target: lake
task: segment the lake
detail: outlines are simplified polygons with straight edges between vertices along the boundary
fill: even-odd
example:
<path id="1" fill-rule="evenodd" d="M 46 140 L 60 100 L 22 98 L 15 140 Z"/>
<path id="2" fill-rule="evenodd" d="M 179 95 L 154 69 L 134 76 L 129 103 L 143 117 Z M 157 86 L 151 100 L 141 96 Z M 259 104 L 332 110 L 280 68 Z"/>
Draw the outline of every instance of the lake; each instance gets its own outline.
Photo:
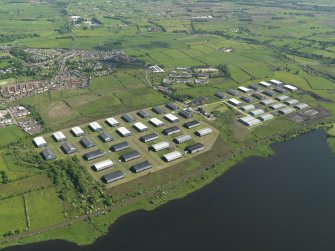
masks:
<path id="1" fill-rule="evenodd" d="M 249 158 L 244 162 L 234 167 L 213 182 L 202 189 L 182 199 L 170 202 L 150 212 L 140 211 L 132 213 L 120 218 L 116 223 L 112 225 L 108 234 L 89 246 L 81 247 L 62 241 L 49 241 L 41 243 L 4 249 L 10 251 L 57 251 L 89 251 L 122 250 L 151 251 L 192 250 L 265 251 L 335 250 L 335 157 L 328 148 L 325 134 L 320 131 L 315 131 L 287 142 L 274 144 L 273 148 L 276 154 L 267 158 Z"/>

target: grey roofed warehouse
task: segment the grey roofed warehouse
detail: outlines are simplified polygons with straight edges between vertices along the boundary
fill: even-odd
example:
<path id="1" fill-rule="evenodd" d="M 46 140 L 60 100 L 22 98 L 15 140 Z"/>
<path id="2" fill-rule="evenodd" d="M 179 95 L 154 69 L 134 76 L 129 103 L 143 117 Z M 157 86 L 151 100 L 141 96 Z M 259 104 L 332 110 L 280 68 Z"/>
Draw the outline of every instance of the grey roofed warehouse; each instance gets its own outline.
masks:
<path id="1" fill-rule="evenodd" d="M 174 137 L 174 142 L 177 144 L 181 144 L 188 141 L 192 140 L 192 136 L 187 134 L 179 136 L 175 138 Z"/>
<path id="2" fill-rule="evenodd" d="M 194 144 L 185 148 L 185 152 L 186 151 L 189 153 L 195 153 L 205 149 L 204 145 L 201 143 L 198 143 Z"/>
<path id="3" fill-rule="evenodd" d="M 99 137 L 102 141 L 106 143 L 111 141 L 114 139 L 106 132 L 102 131 L 99 135 Z"/>
<path id="4" fill-rule="evenodd" d="M 75 152 L 77 151 L 75 147 L 71 144 L 67 142 L 66 142 L 62 144 L 61 147 L 62 151 L 66 154 L 70 154 Z"/>
<path id="5" fill-rule="evenodd" d="M 231 95 L 234 96 L 239 96 L 239 95 L 238 91 L 230 89 L 227 89 L 226 92 Z"/>
<path id="6" fill-rule="evenodd" d="M 166 106 L 167 108 L 173 111 L 175 111 L 179 109 L 179 108 L 176 104 L 172 103 L 167 103 Z"/>
<path id="7" fill-rule="evenodd" d="M 276 94 L 272 91 L 268 90 L 264 90 L 262 93 L 267 96 L 272 97 L 276 96 Z"/>
<path id="8" fill-rule="evenodd" d="M 260 89 L 258 85 L 252 84 L 251 83 L 248 87 L 251 89 L 256 91 Z"/>
<path id="9" fill-rule="evenodd" d="M 142 118 L 150 118 L 151 116 L 151 114 L 143 110 L 139 110 L 137 113 L 137 115 L 141 117 Z"/>
<path id="10" fill-rule="evenodd" d="M 136 173 L 138 173 L 146 170 L 151 168 L 152 166 L 152 164 L 148 161 L 144 161 L 139 163 L 138 163 L 134 165 L 130 168 L 131 170 L 132 171 Z"/>
<path id="11" fill-rule="evenodd" d="M 223 99 L 227 98 L 227 95 L 219 91 L 215 93 L 215 96 L 221 99 Z"/>
<path id="12" fill-rule="evenodd" d="M 281 94 L 287 93 L 286 92 L 286 90 L 282 88 L 278 87 L 275 87 L 274 90 L 275 91 Z"/>
<path id="13" fill-rule="evenodd" d="M 140 138 L 141 141 L 145 143 L 148 142 L 152 141 L 156 139 L 158 139 L 158 135 L 155 133 L 151 133 L 146 135 L 145 135 Z"/>
<path id="14" fill-rule="evenodd" d="M 104 156 L 104 153 L 100 150 L 94 150 L 94 151 L 87 153 L 86 152 L 83 156 L 84 159 L 88 161 Z"/>
<path id="15" fill-rule="evenodd" d="M 251 103 L 253 100 L 253 99 L 247 96 L 243 96 L 239 98 L 242 99 L 240 100 L 247 102 L 247 103 Z"/>
<path id="16" fill-rule="evenodd" d="M 123 162 L 127 162 L 141 157 L 141 156 L 138 151 L 132 151 L 121 155 L 120 158 Z"/>
<path id="17" fill-rule="evenodd" d="M 177 126 L 173 126 L 168 128 L 167 128 L 162 131 L 163 134 L 166 135 L 170 135 L 180 132 L 180 128 Z"/>
<path id="18" fill-rule="evenodd" d="M 95 146 L 95 144 L 91 139 L 84 137 L 86 138 L 82 138 L 80 141 L 81 144 L 86 148 L 90 148 Z"/>
<path id="19" fill-rule="evenodd" d="M 252 96 L 253 97 L 259 100 L 263 100 L 265 97 L 262 95 L 258 93 L 253 93 Z"/>
<path id="20" fill-rule="evenodd" d="M 106 183 L 110 183 L 121 179 L 124 178 L 124 173 L 123 175 L 122 171 L 118 170 L 107 174 L 102 177 L 102 180 Z"/>
<path id="21" fill-rule="evenodd" d="M 111 146 L 111 150 L 114 152 L 120 151 L 126 149 L 130 147 L 130 145 L 126 142 L 122 142 Z"/>
<path id="22" fill-rule="evenodd" d="M 188 129 L 190 129 L 201 125 L 200 121 L 194 120 L 193 121 L 187 122 L 183 124 L 184 127 Z"/>
<path id="23" fill-rule="evenodd" d="M 45 160 L 51 160 L 56 158 L 56 156 L 54 152 L 50 149 L 48 148 L 44 148 L 41 152 L 41 154 Z"/>
<path id="24" fill-rule="evenodd" d="M 135 120 L 131 115 L 127 114 L 123 114 L 121 117 L 125 122 L 130 123 L 135 121 Z"/>
<path id="25" fill-rule="evenodd" d="M 189 112 L 185 110 L 183 110 L 179 112 L 179 115 L 184 118 L 187 119 L 192 118 L 193 117 L 192 113 Z"/>
<path id="26" fill-rule="evenodd" d="M 164 110 L 159 107 L 156 106 L 152 108 L 152 111 L 156 113 L 157 114 L 163 114 L 164 112 Z"/>

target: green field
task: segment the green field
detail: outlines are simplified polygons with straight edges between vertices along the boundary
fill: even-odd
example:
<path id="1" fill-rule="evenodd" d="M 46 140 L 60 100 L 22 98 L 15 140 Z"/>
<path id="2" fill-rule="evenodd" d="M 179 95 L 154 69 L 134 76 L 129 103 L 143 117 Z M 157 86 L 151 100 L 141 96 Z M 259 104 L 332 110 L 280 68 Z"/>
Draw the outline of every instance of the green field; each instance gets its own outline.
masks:
<path id="1" fill-rule="evenodd" d="M 3 127 L 5 128 L 0 128 L 0 145 L 3 146 L 7 145 L 11 143 L 14 143 L 23 138 L 26 137 L 24 133 L 16 126 L 12 125 L 14 126 Z"/>

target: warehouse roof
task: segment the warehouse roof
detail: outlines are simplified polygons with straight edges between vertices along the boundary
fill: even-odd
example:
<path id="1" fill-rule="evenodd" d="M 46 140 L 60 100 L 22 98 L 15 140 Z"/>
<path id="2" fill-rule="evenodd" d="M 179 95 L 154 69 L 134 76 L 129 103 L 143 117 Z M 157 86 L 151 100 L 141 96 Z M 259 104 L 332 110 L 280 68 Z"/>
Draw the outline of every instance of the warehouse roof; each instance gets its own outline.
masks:
<path id="1" fill-rule="evenodd" d="M 123 127 L 119 127 L 117 130 L 117 132 L 123 136 L 127 136 L 131 135 L 131 133 L 127 128 Z"/>
<path id="2" fill-rule="evenodd" d="M 123 120 L 129 123 L 135 121 L 135 120 L 131 115 L 127 114 L 123 114 L 121 117 Z"/>
<path id="3" fill-rule="evenodd" d="M 184 135 L 179 136 L 174 139 L 174 141 L 178 144 L 184 143 L 184 142 L 192 140 L 192 136 L 188 134 L 184 134 Z"/>
<path id="4" fill-rule="evenodd" d="M 204 136 L 209 134 L 213 132 L 213 130 L 211 128 L 207 127 L 196 131 L 195 134 L 199 136 Z"/>
<path id="5" fill-rule="evenodd" d="M 273 91 L 268 90 L 264 90 L 262 93 L 268 96 L 273 97 L 276 95 Z"/>
<path id="6" fill-rule="evenodd" d="M 170 147 L 170 143 L 167 141 L 162 141 L 164 142 L 160 142 L 153 145 L 151 147 L 154 151 L 158 151 L 169 148 Z"/>
<path id="7" fill-rule="evenodd" d="M 256 109 L 251 111 L 248 113 L 254 116 L 260 115 L 264 113 L 264 110 L 260 109 Z"/>
<path id="8" fill-rule="evenodd" d="M 227 89 L 226 92 L 231 95 L 234 96 L 239 96 L 239 95 L 238 91 L 230 89 Z"/>
<path id="9" fill-rule="evenodd" d="M 277 110 L 285 106 L 284 104 L 280 103 L 276 103 L 271 105 L 268 107 L 274 110 Z"/>
<path id="10" fill-rule="evenodd" d="M 50 149 L 48 148 L 44 148 L 41 152 L 41 153 L 45 160 L 51 160 L 55 158 L 56 158 L 56 156 L 54 152 Z"/>
<path id="11" fill-rule="evenodd" d="M 62 144 L 61 147 L 61 148 L 65 154 L 69 154 L 73 153 L 77 151 L 75 147 L 71 144 L 67 142 L 66 142 Z"/>
<path id="12" fill-rule="evenodd" d="M 84 133 L 84 132 L 81 128 L 77 126 L 78 127 L 74 127 L 70 130 L 72 131 L 74 135 L 78 136 L 79 135 L 83 135 Z"/>
<path id="13" fill-rule="evenodd" d="M 271 80 L 270 81 L 270 82 L 276 85 L 282 85 L 283 83 L 277 80 L 273 79 Z"/>
<path id="14" fill-rule="evenodd" d="M 143 118 L 148 118 L 152 116 L 147 112 L 143 110 L 139 110 L 137 113 L 137 115 Z"/>
<path id="15" fill-rule="evenodd" d="M 100 139 L 101 139 L 105 142 L 109 142 L 113 140 L 113 138 L 106 132 L 102 131 L 99 135 Z"/>
<path id="16" fill-rule="evenodd" d="M 229 98 L 228 102 L 236 106 L 242 104 L 242 102 L 234 98 L 230 99 Z"/>
<path id="17" fill-rule="evenodd" d="M 247 102 L 247 103 L 251 103 L 253 100 L 253 99 L 247 96 L 243 96 L 239 98 L 242 99 L 240 100 Z"/>
<path id="18" fill-rule="evenodd" d="M 185 110 L 183 110 L 179 112 L 179 115 L 183 117 L 184 118 L 189 118 L 193 117 L 192 113 L 189 112 Z"/>
<path id="19" fill-rule="evenodd" d="M 295 99 L 290 99 L 284 102 L 284 103 L 288 105 L 293 105 L 299 103 L 299 101 Z"/>
<path id="20" fill-rule="evenodd" d="M 284 85 L 285 88 L 291 91 L 297 91 L 297 88 L 291 85 Z"/>
<path id="21" fill-rule="evenodd" d="M 113 162 L 109 159 L 106 160 L 102 161 L 101 161 L 97 163 L 94 164 L 93 167 L 96 171 L 100 171 L 102 170 L 113 166 Z"/>
<path id="22" fill-rule="evenodd" d="M 47 143 L 43 137 L 41 136 L 37 137 L 35 137 L 34 140 L 33 140 L 36 146 L 39 147 L 47 145 Z"/>
<path id="23" fill-rule="evenodd" d="M 150 118 L 150 123 L 151 123 L 156 126 L 163 126 L 164 124 L 162 121 L 157 118 L 152 118 L 151 120 Z"/>
<path id="24" fill-rule="evenodd" d="M 198 143 L 194 144 L 185 148 L 185 152 L 186 151 L 190 153 L 193 153 L 204 149 L 204 145 L 201 143 Z"/>
<path id="25" fill-rule="evenodd" d="M 151 168 L 152 166 L 152 164 L 148 161 L 145 161 L 138 163 L 134 165 L 130 168 L 133 172 L 138 173 Z"/>
<path id="26" fill-rule="evenodd" d="M 121 157 L 120 158 L 125 162 L 141 157 L 141 156 L 138 151 L 132 151 L 121 155 Z"/>
<path id="27" fill-rule="evenodd" d="M 180 128 L 177 126 L 174 126 L 167 128 L 162 131 L 162 133 L 166 135 L 171 133 L 175 133 L 180 131 Z"/>
<path id="28" fill-rule="evenodd" d="M 118 180 L 124 178 L 124 173 L 123 175 L 122 171 L 118 170 L 107 174 L 102 177 L 102 180 L 106 183 L 110 183 Z"/>
<path id="29" fill-rule="evenodd" d="M 104 153 L 100 150 L 94 150 L 94 151 L 87 153 L 86 152 L 83 156 L 83 158 L 89 161 L 90 160 L 104 156 Z"/>
<path id="30" fill-rule="evenodd" d="M 138 122 L 133 125 L 135 129 L 141 132 L 149 129 L 148 128 L 147 126 L 146 126 L 142 123 L 140 122 Z"/>
<path id="31" fill-rule="evenodd" d="M 192 120 L 192 121 L 187 122 L 183 124 L 184 127 L 188 129 L 196 127 L 200 125 L 201 124 L 200 121 L 196 120 Z"/>
<path id="32" fill-rule="evenodd" d="M 60 131 L 55 132 L 53 134 L 53 138 L 54 136 L 55 140 L 59 142 L 60 141 L 62 141 L 66 139 L 65 135 Z"/>
<path id="33" fill-rule="evenodd" d="M 182 154 L 178 151 L 174 151 L 172 152 L 171 152 L 162 156 L 162 159 L 168 162 L 169 162 L 182 157 Z"/>
<path id="34" fill-rule="evenodd" d="M 90 148 L 95 146 L 95 143 L 89 138 L 88 138 L 85 137 L 81 139 L 80 142 L 85 148 Z"/>
<path id="35" fill-rule="evenodd" d="M 276 101 L 272 99 L 268 99 L 261 101 L 261 104 L 265 105 L 269 105 L 275 103 Z"/>
<path id="36" fill-rule="evenodd" d="M 262 95 L 258 93 L 253 93 L 252 96 L 257 99 L 259 100 L 263 100 L 265 97 Z"/>
<path id="37" fill-rule="evenodd" d="M 130 147 L 130 145 L 126 142 L 122 142 L 111 146 L 111 150 L 115 152 L 118 151 L 126 149 Z"/>
<path id="38" fill-rule="evenodd" d="M 294 109 L 290 107 L 285 107 L 287 108 L 283 108 L 279 110 L 279 113 L 286 115 L 292 113 L 296 111 Z"/>
<path id="39" fill-rule="evenodd" d="M 283 101 L 289 99 L 289 97 L 285 95 L 282 95 L 275 98 L 275 99 L 279 101 Z"/>
<path id="40" fill-rule="evenodd" d="M 259 86 L 258 86 L 254 84 L 250 84 L 249 87 L 251 89 L 255 90 L 259 90 Z"/>
<path id="41" fill-rule="evenodd" d="M 218 91 L 218 92 L 215 93 L 215 96 L 221 99 L 223 99 L 227 98 L 227 95 L 223 93 Z"/>
<path id="42" fill-rule="evenodd" d="M 102 128 L 99 123 L 95 122 L 91 122 L 89 125 L 92 130 L 94 131 L 98 131 L 102 130 Z"/>
<path id="43" fill-rule="evenodd" d="M 151 110 L 157 114 L 163 114 L 164 112 L 165 111 L 161 108 L 156 106 L 152 108 L 153 109 Z"/>
<path id="44" fill-rule="evenodd" d="M 108 118 L 106 121 L 109 125 L 114 127 L 115 126 L 119 125 L 119 123 L 116 119 L 111 117 L 112 118 Z"/>
<path id="45" fill-rule="evenodd" d="M 142 142 L 148 142 L 154 140 L 158 138 L 158 135 L 155 133 L 150 133 L 150 134 L 142 136 L 140 139 Z"/>
<path id="46" fill-rule="evenodd" d="M 238 87 L 238 90 L 244 92 L 245 93 L 251 91 L 250 89 L 243 86 Z"/>
<path id="47" fill-rule="evenodd" d="M 266 87 L 270 87 L 272 85 L 264 81 L 261 81 L 259 84 L 262 86 Z"/>
<path id="48" fill-rule="evenodd" d="M 179 108 L 176 104 L 172 103 L 167 103 L 166 106 L 167 108 L 174 111 L 179 109 Z"/>
<path id="49" fill-rule="evenodd" d="M 305 109 L 310 107 L 310 106 L 304 103 L 301 103 L 297 104 L 293 107 L 299 110 Z"/>
<path id="50" fill-rule="evenodd" d="M 173 122 L 180 120 L 179 119 L 179 118 L 172 114 L 167 114 L 163 117 L 166 118 L 168 121 Z"/>
<path id="51" fill-rule="evenodd" d="M 258 117 L 260 120 L 265 121 L 275 118 L 273 117 L 275 116 L 269 113 L 265 113 L 267 114 L 263 114 Z"/>
<path id="52" fill-rule="evenodd" d="M 240 108 L 240 109 L 244 111 L 247 111 L 255 109 L 255 106 L 251 104 L 243 106 Z"/>

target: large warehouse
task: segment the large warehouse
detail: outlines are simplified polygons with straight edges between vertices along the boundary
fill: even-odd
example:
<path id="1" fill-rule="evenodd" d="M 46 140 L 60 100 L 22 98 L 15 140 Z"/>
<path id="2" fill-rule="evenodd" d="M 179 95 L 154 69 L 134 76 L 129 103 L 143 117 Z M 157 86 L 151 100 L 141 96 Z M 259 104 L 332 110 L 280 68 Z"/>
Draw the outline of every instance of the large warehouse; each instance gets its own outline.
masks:
<path id="1" fill-rule="evenodd" d="M 218 91 L 218 92 L 215 93 L 215 96 L 220 99 L 224 99 L 227 98 L 227 95 L 223 93 Z"/>
<path id="2" fill-rule="evenodd" d="M 172 114 L 166 114 L 164 117 L 166 120 L 172 123 L 178 122 L 179 120 L 179 118 Z"/>
<path id="3" fill-rule="evenodd" d="M 298 103 L 299 103 L 299 101 L 295 99 L 290 99 L 284 102 L 286 105 L 294 105 Z"/>
<path id="4" fill-rule="evenodd" d="M 121 155 L 120 158 L 123 162 L 127 162 L 141 157 L 141 156 L 138 151 L 132 151 Z"/>
<path id="5" fill-rule="evenodd" d="M 269 113 L 265 113 L 267 114 L 263 114 L 258 117 L 261 121 L 265 121 L 270 120 L 274 118 L 274 115 L 273 115 Z"/>
<path id="6" fill-rule="evenodd" d="M 97 163 L 93 164 L 93 169 L 96 171 L 100 171 L 108 168 L 113 166 L 113 162 L 109 159 L 106 160 L 102 161 L 101 161 Z"/>
<path id="7" fill-rule="evenodd" d="M 58 132 L 53 133 L 53 136 L 56 141 L 59 142 L 66 140 L 66 139 L 65 135 L 60 131 L 56 131 Z"/>
<path id="8" fill-rule="evenodd" d="M 185 150 L 186 151 L 191 154 L 194 153 L 201 151 L 205 149 L 204 145 L 201 143 L 196 143 L 196 144 L 186 147 Z"/>
<path id="9" fill-rule="evenodd" d="M 168 136 L 174 134 L 178 133 L 179 131 L 180 133 L 180 128 L 177 126 L 173 126 L 168 128 L 167 128 L 162 131 L 163 134 Z"/>
<path id="10" fill-rule="evenodd" d="M 99 135 L 99 137 L 102 141 L 106 143 L 114 140 L 113 139 L 107 132 L 102 131 Z"/>
<path id="11" fill-rule="evenodd" d="M 150 118 L 151 116 L 151 114 L 143 110 L 139 110 L 137 113 L 138 116 L 142 118 Z"/>
<path id="12" fill-rule="evenodd" d="M 124 178 L 124 173 L 123 175 L 122 171 L 118 170 L 107 174 L 102 177 L 103 182 L 108 183 L 110 183 L 121 179 Z"/>
<path id="13" fill-rule="evenodd" d="M 134 124 L 133 127 L 139 132 L 143 132 L 148 130 L 148 127 L 146 126 L 142 123 L 140 122 L 138 122 Z"/>
<path id="14" fill-rule="evenodd" d="M 70 154 L 75 152 L 77 151 L 75 147 L 71 144 L 67 142 L 64 142 L 61 146 L 62 151 L 66 154 Z"/>
<path id="15" fill-rule="evenodd" d="M 175 151 L 170 153 L 169 153 L 162 156 L 162 159 L 167 162 L 170 162 L 174 160 L 178 159 L 182 157 L 182 155 L 179 151 Z"/>
<path id="16" fill-rule="evenodd" d="M 230 89 L 227 89 L 226 92 L 231 95 L 234 96 L 239 96 L 239 95 L 238 91 Z"/>
<path id="17" fill-rule="evenodd" d="M 192 136 L 187 134 L 179 136 L 175 138 L 174 137 L 174 142 L 177 144 L 181 144 L 187 142 L 187 141 L 191 141 L 192 140 Z"/>
<path id="18" fill-rule="evenodd" d="M 77 137 L 83 136 L 84 134 L 84 132 L 80 127 L 76 126 L 78 127 L 73 127 L 71 130 L 72 134 Z"/>
<path id="19" fill-rule="evenodd" d="M 157 152 L 162 150 L 170 148 L 170 143 L 166 141 L 164 141 L 153 145 L 150 147 L 153 151 Z"/>
<path id="20" fill-rule="evenodd" d="M 262 93 L 267 96 L 271 97 L 275 97 L 276 95 L 276 93 L 272 91 L 268 90 L 264 90 Z"/>
<path id="21" fill-rule="evenodd" d="M 213 131 L 211 128 L 207 127 L 208 128 L 204 128 L 196 131 L 195 134 L 200 137 L 202 137 L 206 135 L 211 134 Z"/>
<path id="22" fill-rule="evenodd" d="M 44 148 L 41 152 L 41 154 L 45 160 L 51 160 L 56 158 L 56 156 L 54 152 L 50 149 L 48 148 Z"/>
<path id="23" fill-rule="evenodd" d="M 298 104 L 297 104 L 293 107 L 296 108 L 298 110 L 300 110 L 305 109 L 311 107 L 305 103 L 300 103 Z"/>
<path id="24" fill-rule="evenodd" d="M 114 118 L 110 117 L 112 118 L 108 118 L 106 121 L 106 122 L 109 126 L 114 127 L 119 126 L 120 123 Z"/>
<path id="25" fill-rule="evenodd" d="M 283 84 L 283 83 L 277 80 L 273 79 L 268 82 L 270 82 L 275 85 L 278 86 L 284 85 Z"/>
<path id="26" fill-rule="evenodd" d="M 201 125 L 200 121 L 194 120 L 193 121 L 187 122 L 183 124 L 184 127 L 188 129 L 194 128 L 199 126 Z"/>
<path id="27" fill-rule="evenodd" d="M 291 113 L 295 112 L 295 109 L 294 109 L 290 107 L 287 107 L 283 108 L 277 111 L 279 112 L 279 113 L 283 115 L 287 115 Z"/>
<path id="28" fill-rule="evenodd" d="M 241 104 L 242 106 L 242 102 L 234 98 L 231 99 L 230 100 L 229 98 L 228 103 L 236 107 L 240 106 Z"/>
<path id="29" fill-rule="evenodd" d="M 260 124 L 261 122 L 260 120 L 255 118 L 251 116 L 246 116 L 239 119 L 239 121 L 243 124 L 249 127 L 250 126 L 254 126 Z"/>
<path id="30" fill-rule="evenodd" d="M 163 114 L 164 112 L 164 110 L 159 107 L 155 106 L 157 107 L 153 107 L 152 110 L 154 112 L 157 114 Z"/>
<path id="31" fill-rule="evenodd" d="M 253 97 L 259 100 L 263 100 L 265 97 L 262 95 L 258 93 L 253 93 L 252 96 Z"/>
<path id="32" fill-rule="evenodd" d="M 260 109 L 256 109 L 249 112 L 249 114 L 253 116 L 257 116 L 265 113 L 264 110 Z"/>
<path id="33" fill-rule="evenodd" d="M 99 123 L 95 122 L 91 122 L 89 125 L 89 127 L 90 127 L 92 131 L 97 132 L 102 130 L 102 128 Z"/>
<path id="34" fill-rule="evenodd" d="M 255 84 L 250 84 L 248 87 L 253 90 L 256 91 L 257 91 L 261 88 L 257 85 Z"/>
<path id="35" fill-rule="evenodd" d="M 167 108 L 173 111 L 175 111 L 179 109 L 179 108 L 176 104 L 172 103 L 167 103 L 166 106 Z"/>
<path id="36" fill-rule="evenodd" d="M 95 143 L 89 138 L 84 137 L 84 138 L 81 139 L 80 142 L 81 143 L 83 147 L 88 148 L 90 148 L 95 147 Z"/>
<path id="37" fill-rule="evenodd" d="M 284 89 L 285 88 L 290 91 L 293 92 L 297 91 L 297 88 L 291 85 L 284 85 Z"/>
<path id="38" fill-rule="evenodd" d="M 243 106 L 240 108 L 242 111 L 249 111 L 255 109 L 255 106 L 251 104 Z"/>
<path id="39" fill-rule="evenodd" d="M 243 86 L 239 86 L 241 87 L 238 87 L 238 90 L 244 93 L 247 93 L 251 91 L 252 90 Z"/>
<path id="40" fill-rule="evenodd" d="M 160 120 L 157 118 L 151 118 L 149 122 L 156 127 L 160 127 L 164 125 L 164 123 Z"/>
<path id="41" fill-rule="evenodd" d="M 38 136 L 40 137 L 35 137 L 33 140 L 34 143 L 36 147 L 41 148 L 45 146 L 47 146 L 47 142 L 45 140 L 42 136 Z"/>
<path id="42" fill-rule="evenodd" d="M 145 143 L 148 142 L 152 141 L 156 139 L 158 139 L 158 135 L 155 133 L 150 133 L 150 134 L 142 136 L 140 139 L 141 141 Z"/>
<path id="43" fill-rule="evenodd" d="M 152 164 L 148 161 L 144 161 L 139 163 L 138 163 L 134 165 L 130 168 L 131 171 L 137 173 L 144 171 L 151 168 L 152 166 Z"/>
<path id="44" fill-rule="evenodd" d="M 193 117 L 192 113 L 185 110 L 183 110 L 179 112 L 179 115 L 184 118 L 187 119 L 192 118 Z"/>
<path id="45" fill-rule="evenodd" d="M 285 95 L 281 95 L 275 98 L 277 101 L 284 101 L 288 99 L 289 99 L 289 97 Z"/>
<path id="46" fill-rule="evenodd" d="M 269 106 L 269 108 L 273 110 L 277 110 L 281 108 L 285 107 L 285 105 L 281 103 L 276 103 Z"/>
<path id="47" fill-rule="evenodd" d="M 264 81 L 262 81 L 258 84 L 260 85 L 267 88 L 271 86 L 272 85 Z"/>
<path id="48" fill-rule="evenodd" d="M 240 99 L 245 102 L 248 103 L 252 103 L 253 101 L 253 99 L 248 96 L 241 96 Z"/>
<path id="49" fill-rule="evenodd" d="M 113 152 L 117 152 L 128 148 L 131 146 L 126 142 L 122 142 L 111 146 L 111 149 Z"/>
<path id="50" fill-rule="evenodd" d="M 123 114 L 121 117 L 125 122 L 130 123 L 135 121 L 135 120 L 131 115 L 127 114 Z"/>
<path id="51" fill-rule="evenodd" d="M 131 135 L 131 133 L 127 128 L 123 127 L 119 127 L 116 131 L 119 135 L 123 137 L 127 137 Z"/>
<path id="52" fill-rule="evenodd" d="M 270 105 L 272 104 L 277 102 L 276 101 L 272 99 L 264 99 L 266 100 L 262 100 L 260 103 L 263 105 L 267 105 L 265 106 Z"/>
<path id="53" fill-rule="evenodd" d="M 94 151 L 87 153 L 83 155 L 83 158 L 88 161 L 104 156 L 104 153 L 100 150 L 94 150 Z"/>

